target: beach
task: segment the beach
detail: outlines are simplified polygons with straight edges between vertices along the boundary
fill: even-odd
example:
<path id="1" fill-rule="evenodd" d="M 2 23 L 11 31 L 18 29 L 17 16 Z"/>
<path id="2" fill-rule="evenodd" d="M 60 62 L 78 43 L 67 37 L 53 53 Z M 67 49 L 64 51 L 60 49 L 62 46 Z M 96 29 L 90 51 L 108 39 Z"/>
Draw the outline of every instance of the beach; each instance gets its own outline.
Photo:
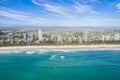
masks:
<path id="1" fill-rule="evenodd" d="M 4 47 L 0 47 L 0 50 L 80 50 L 93 49 L 120 49 L 120 45 L 66 45 L 60 46 L 62 45 L 58 46 L 16 46 Z"/>

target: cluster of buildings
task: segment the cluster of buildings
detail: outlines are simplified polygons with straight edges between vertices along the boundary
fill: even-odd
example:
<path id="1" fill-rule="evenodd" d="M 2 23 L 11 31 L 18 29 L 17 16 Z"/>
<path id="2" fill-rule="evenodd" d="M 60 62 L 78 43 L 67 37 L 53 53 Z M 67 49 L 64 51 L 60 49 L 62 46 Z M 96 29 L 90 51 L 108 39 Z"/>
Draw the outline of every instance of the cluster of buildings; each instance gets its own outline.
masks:
<path id="1" fill-rule="evenodd" d="M 0 35 L 0 44 L 8 43 L 12 44 L 17 43 L 17 44 L 24 43 L 44 43 L 42 44 L 47 43 L 57 43 L 61 44 L 70 43 L 76 43 L 80 44 L 90 42 L 99 41 L 103 42 L 110 41 L 120 41 L 120 34 L 119 32 L 115 32 L 97 31 L 84 30 L 80 30 L 74 31 L 76 30 L 71 31 L 67 30 L 69 31 L 65 30 L 67 31 L 62 31 L 62 30 L 58 32 L 57 30 L 55 31 L 46 31 L 48 30 L 44 31 L 46 30 L 42 31 L 40 28 L 39 30 L 29 31 L 25 30 L 27 31 L 8 31 L 10 30 L 0 31 L 5 34 Z"/>
<path id="2" fill-rule="evenodd" d="M 29 31 L 30 32 L 26 31 L 16 31 L 18 32 L 14 31 L 3 31 L 4 34 L 0 36 L 0 42 L 1 44 L 8 43 L 12 44 L 16 43 L 20 44 L 18 43 L 33 43 L 33 42 L 37 43 L 41 41 L 42 41 L 43 36 L 42 31 L 43 30 L 37 30 L 39 31 L 34 32 L 36 31 L 33 32 Z"/>

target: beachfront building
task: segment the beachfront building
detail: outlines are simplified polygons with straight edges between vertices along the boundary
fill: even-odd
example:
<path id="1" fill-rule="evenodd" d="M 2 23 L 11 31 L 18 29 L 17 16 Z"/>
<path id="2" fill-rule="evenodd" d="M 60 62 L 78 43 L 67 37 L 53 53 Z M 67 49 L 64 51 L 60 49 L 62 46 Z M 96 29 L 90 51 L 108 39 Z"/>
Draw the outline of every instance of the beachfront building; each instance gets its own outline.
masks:
<path id="1" fill-rule="evenodd" d="M 57 35 L 57 41 L 58 43 L 62 43 L 63 41 L 62 40 L 62 36 L 61 35 Z"/>
<path id="2" fill-rule="evenodd" d="M 78 37 L 78 41 L 81 45 L 82 43 L 82 38 L 80 37 Z"/>
<path id="3" fill-rule="evenodd" d="M 40 28 L 38 31 L 38 38 L 39 42 L 42 41 L 43 41 L 43 37 L 42 30 Z"/>
<path id="4" fill-rule="evenodd" d="M 51 41 L 55 42 L 56 44 L 57 40 L 57 36 L 53 34 L 51 36 Z"/>
<path id="5" fill-rule="evenodd" d="M 114 41 L 120 41 L 120 33 L 119 35 L 118 33 L 114 35 Z"/>
<path id="6" fill-rule="evenodd" d="M 102 42 L 106 41 L 105 40 L 105 35 L 102 35 Z"/>
<path id="7" fill-rule="evenodd" d="M 106 41 L 110 41 L 111 40 L 111 36 L 109 35 L 105 35 L 105 39 Z"/>
<path id="8" fill-rule="evenodd" d="M 13 33 L 9 33 L 8 36 L 8 43 L 9 41 L 12 45 L 13 44 L 13 40 L 14 42 L 13 37 Z"/>
<path id="9" fill-rule="evenodd" d="M 23 37 L 25 43 L 26 42 L 28 41 L 28 34 L 27 33 L 23 33 Z"/>
<path id="10" fill-rule="evenodd" d="M 29 36 L 29 41 L 32 42 L 34 41 L 34 36 L 31 32 Z"/>
<path id="11" fill-rule="evenodd" d="M 85 43 L 86 42 L 88 41 L 88 31 L 86 30 L 83 35 Z"/>
<path id="12" fill-rule="evenodd" d="M 0 39 L 0 44 L 3 44 L 4 43 L 4 39 Z"/>

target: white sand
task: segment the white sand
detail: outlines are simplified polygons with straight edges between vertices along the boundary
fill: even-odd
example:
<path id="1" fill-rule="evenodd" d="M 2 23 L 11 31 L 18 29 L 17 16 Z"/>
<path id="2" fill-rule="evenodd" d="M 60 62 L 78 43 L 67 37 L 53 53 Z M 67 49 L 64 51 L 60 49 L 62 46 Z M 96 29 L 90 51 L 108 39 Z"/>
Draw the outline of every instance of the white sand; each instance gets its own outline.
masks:
<path id="1" fill-rule="evenodd" d="M 84 49 L 82 50 L 87 49 L 116 49 L 120 50 L 120 45 L 65 45 L 63 46 L 21 46 L 7 47 L 0 47 L 0 50 L 57 50 L 55 49 L 60 50 L 80 50 Z"/>

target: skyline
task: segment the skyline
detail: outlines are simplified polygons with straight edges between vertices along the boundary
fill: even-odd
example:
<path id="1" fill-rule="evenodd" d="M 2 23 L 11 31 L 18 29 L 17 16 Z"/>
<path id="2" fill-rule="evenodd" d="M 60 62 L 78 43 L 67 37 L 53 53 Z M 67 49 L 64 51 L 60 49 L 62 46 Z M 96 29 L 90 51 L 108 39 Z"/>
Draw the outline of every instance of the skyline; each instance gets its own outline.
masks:
<path id="1" fill-rule="evenodd" d="M 3 25 L 23 25 L 40 26 L 120 26 L 120 0 L 1 0 L 0 3 L 0 24 Z"/>

